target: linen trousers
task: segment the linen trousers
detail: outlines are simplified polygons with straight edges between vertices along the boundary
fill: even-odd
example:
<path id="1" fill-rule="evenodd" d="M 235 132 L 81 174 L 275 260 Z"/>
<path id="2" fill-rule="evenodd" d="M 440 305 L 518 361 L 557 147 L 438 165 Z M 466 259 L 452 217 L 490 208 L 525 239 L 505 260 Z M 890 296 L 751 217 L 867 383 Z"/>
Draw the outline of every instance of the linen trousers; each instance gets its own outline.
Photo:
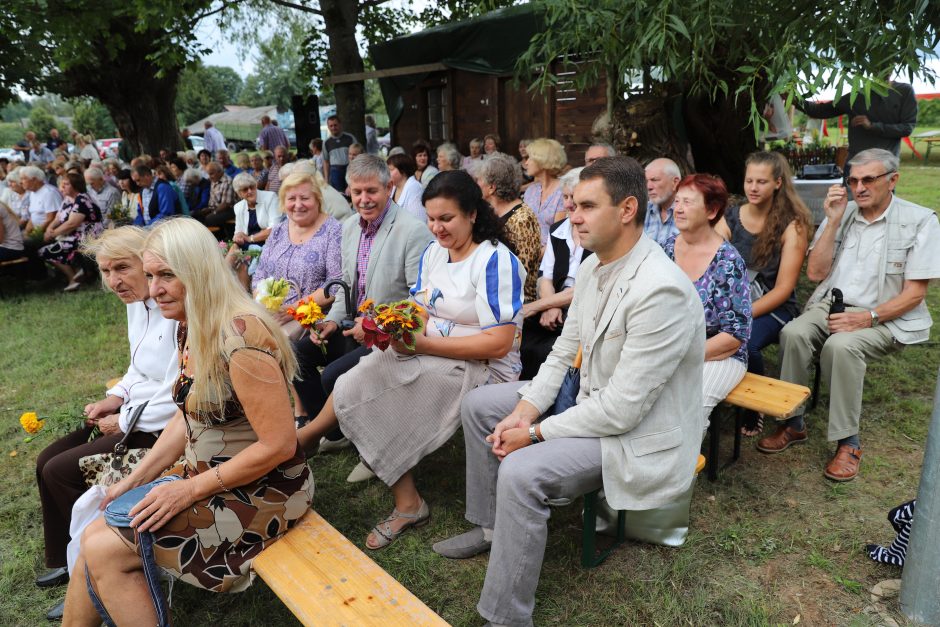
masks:
<path id="1" fill-rule="evenodd" d="M 496 424 L 512 411 L 519 399 L 517 391 L 525 382 L 481 386 L 469 393 L 463 399 L 461 410 L 466 452 L 467 501 L 466 517 L 469 522 L 494 531 L 486 577 L 477 610 L 482 617 L 494 623 L 531 626 L 537 586 L 544 557 L 551 505 L 569 502 L 578 496 L 602 487 L 601 445 L 599 438 L 568 438 L 552 439 L 517 450 L 500 462 L 493 454 L 485 437 L 491 434 Z"/>
<path id="2" fill-rule="evenodd" d="M 740 383 L 747 371 L 745 364 L 741 361 L 733 357 L 729 357 L 722 360 L 705 361 L 703 371 L 703 404 L 705 429 L 707 430 L 710 423 L 709 418 L 715 406 L 722 402 L 735 387 Z"/>
<path id="3" fill-rule="evenodd" d="M 801 315 L 786 325 L 781 332 L 781 380 L 808 386 L 810 372 L 815 358 L 819 354 L 822 379 L 829 384 L 830 394 L 828 440 L 834 441 L 858 434 L 864 381 L 868 361 L 897 352 L 903 347 L 884 326 L 831 334 L 828 329 L 828 302 L 820 302 L 812 305 Z M 868 311 L 857 307 L 846 307 L 847 312 Z M 793 415 L 802 415 L 805 410 L 805 403 Z"/>

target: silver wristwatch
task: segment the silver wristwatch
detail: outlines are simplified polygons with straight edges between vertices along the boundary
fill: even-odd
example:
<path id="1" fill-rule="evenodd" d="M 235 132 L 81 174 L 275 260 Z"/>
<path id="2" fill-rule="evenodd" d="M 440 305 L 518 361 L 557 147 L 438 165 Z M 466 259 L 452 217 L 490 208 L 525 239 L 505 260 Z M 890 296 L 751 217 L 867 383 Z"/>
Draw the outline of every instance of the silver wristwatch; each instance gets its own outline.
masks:
<path id="1" fill-rule="evenodd" d="M 877 313 L 873 310 L 869 311 L 871 318 L 871 327 L 873 328 L 879 325 L 879 317 Z"/>
<path id="2" fill-rule="evenodd" d="M 536 427 L 534 424 L 529 426 L 529 434 L 532 444 L 536 444 L 540 442 L 540 440 L 536 432 Z"/>

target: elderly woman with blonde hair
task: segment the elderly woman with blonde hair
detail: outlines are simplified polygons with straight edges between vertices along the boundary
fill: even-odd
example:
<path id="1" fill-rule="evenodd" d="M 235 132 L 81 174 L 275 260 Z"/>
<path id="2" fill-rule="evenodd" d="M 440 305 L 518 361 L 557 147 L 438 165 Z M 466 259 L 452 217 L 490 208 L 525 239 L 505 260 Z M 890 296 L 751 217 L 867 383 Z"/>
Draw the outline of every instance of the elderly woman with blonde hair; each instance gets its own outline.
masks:
<path id="1" fill-rule="evenodd" d="M 526 203 L 536 214 L 539 220 L 541 233 L 541 243 L 543 247 L 547 244 L 550 226 L 566 217 L 563 205 L 562 191 L 559 179 L 559 175 L 567 164 L 567 158 L 563 147 L 556 140 L 541 138 L 533 141 L 526 147 L 528 158 L 525 162 L 526 173 L 534 180 L 526 189 L 523 198 Z"/>
<path id="2" fill-rule="evenodd" d="M 84 406 L 84 426 L 47 446 L 37 457 L 36 474 L 42 511 L 42 521 L 45 544 L 45 565 L 52 570 L 37 578 L 36 583 L 43 588 L 58 585 L 68 579 L 66 564 L 73 505 L 87 489 L 79 463 L 83 457 L 112 452 L 116 444 L 126 437 L 125 444 L 130 450 L 151 448 L 176 411 L 171 392 L 177 374 L 176 321 L 164 317 L 156 303 L 150 296 L 141 258 L 145 232 L 138 227 L 126 226 L 105 231 L 99 238 L 86 240 L 81 247 L 82 253 L 95 258 L 105 288 L 115 294 L 126 306 L 130 363 L 124 375 L 106 393 L 105 398 Z M 61 618 L 62 608 L 61 603 L 49 612 L 49 619 Z M 131 417 L 143 406 L 135 421 Z M 97 430 L 98 437 L 90 439 Z"/>
<path id="3" fill-rule="evenodd" d="M 348 200 L 337 190 L 328 184 L 322 173 L 322 168 L 318 169 L 315 160 L 302 160 L 285 164 L 281 169 L 281 181 L 292 173 L 303 172 L 315 177 L 320 188 L 323 201 L 323 210 L 337 220 L 343 221 L 354 213 Z"/>
<path id="4" fill-rule="evenodd" d="M 142 257 L 150 292 L 165 317 L 181 323 L 177 339 L 180 360 L 172 394 L 178 410 L 151 450 L 129 476 L 107 490 L 105 517 L 94 522 L 85 530 L 75 572 L 67 593 L 64 620 L 67 625 L 132 624 L 169 624 L 168 611 L 159 581 L 163 573 L 213 592 L 239 592 L 251 585 L 253 558 L 297 523 L 310 506 L 313 494 L 312 476 L 296 437 L 288 383 L 297 370 L 295 358 L 276 322 L 241 288 L 219 254 L 215 237 L 196 220 L 178 219 L 159 222 L 145 240 Z"/>
<path id="5" fill-rule="evenodd" d="M 274 227 L 267 240 L 252 279 L 252 290 L 257 290 L 260 282 L 267 278 L 286 279 L 292 286 L 283 304 L 284 310 L 301 298 L 311 295 L 321 308 L 332 304 L 334 291 L 327 295 L 323 289 L 327 282 L 341 277 L 341 254 L 342 226 L 338 221 L 321 209 L 323 203 L 321 190 L 315 175 L 295 168 L 282 182 L 279 192 L 280 209 L 288 218 Z M 290 315 L 283 311 L 275 316 L 292 337 L 300 335 L 301 330 Z"/>

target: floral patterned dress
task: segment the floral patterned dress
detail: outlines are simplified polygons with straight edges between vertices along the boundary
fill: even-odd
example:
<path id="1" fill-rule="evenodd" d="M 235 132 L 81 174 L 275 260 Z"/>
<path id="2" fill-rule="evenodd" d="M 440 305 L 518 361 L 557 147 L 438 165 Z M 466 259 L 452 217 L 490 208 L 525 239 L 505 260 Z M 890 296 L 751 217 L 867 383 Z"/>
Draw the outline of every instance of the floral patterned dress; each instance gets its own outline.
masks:
<path id="1" fill-rule="evenodd" d="M 724 241 L 701 277 L 694 281 L 694 285 L 702 301 L 705 313 L 706 340 L 724 331 L 742 342 L 732 357 L 747 365 L 747 343 L 750 335 L 751 323 L 751 300 L 747 269 L 743 259 L 735 248 L 728 242 Z M 667 240 L 663 247 L 670 259 L 675 260 L 675 241 L 677 236 L 674 235 Z"/>
<path id="2" fill-rule="evenodd" d="M 59 236 L 52 242 L 40 248 L 38 252 L 41 258 L 47 261 L 53 261 L 65 264 L 70 263 L 78 252 L 79 247 L 83 239 L 100 235 L 103 230 L 103 218 L 100 209 L 86 193 L 80 193 L 73 200 L 66 197 L 50 228 L 62 225 L 73 215 L 77 213 L 83 215 L 85 219 L 75 230 L 68 234 Z"/>
<path id="3" fill-rule="evenodd" d="M 196 502 L 153 533 L 155 562 L 174 577 L 193 585 L 215 592 L 238 592 L 248 588 L 254 576 L 251 566 L 253 559 L 267 546 L 278 539 L 306 513 L 312 502 L 314 483 L 299 442 L 294 456 L 254 482 L 221 492 Z M 183 463 L 168 470 L 165 474 L 175 474 L 187 478 L 212 470 L 258 440 L 246 416 L 239 398 L 244 399 L 252 390 L 238 390 L 224 402 L 221 410 L 208 413 L 189 408 L 186 399 L 191 382 L 184 359 L 173 395 L 184 414 L 187 434 Z M 265 326 L 255 317 L 247 316 L 233 320 L 234 333 L 225 341 L 227 362 L 238 351 L 252 351 L 252 357 L 276 356 L 276 344 Z M 132 528 L 114 528 L 129 546 L 138 552 L 136 533 Z M 177 340 L 181 355 L 185 355 L 186 335 L 185 325 L 181 324 Z"/>

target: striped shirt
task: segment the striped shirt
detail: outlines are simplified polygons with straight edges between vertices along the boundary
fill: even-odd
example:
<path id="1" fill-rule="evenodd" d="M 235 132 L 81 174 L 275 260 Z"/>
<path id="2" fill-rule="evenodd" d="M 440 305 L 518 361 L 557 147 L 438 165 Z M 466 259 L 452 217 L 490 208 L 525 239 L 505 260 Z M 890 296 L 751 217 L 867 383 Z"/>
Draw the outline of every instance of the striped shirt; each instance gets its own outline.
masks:
<path id="1" fill-rule="evenodd" d="M 378 231 L 388 212 L 391 202 L 391 198 L 389 198 L 384 209 L 377 219 L 370 223 L 360 217 L 359 222 L 361 230 L 357 255 L 357 307 L 362 304 L 366 297 L 366 278 L 368 266 L 371 254 L 371 249 Z"/>

